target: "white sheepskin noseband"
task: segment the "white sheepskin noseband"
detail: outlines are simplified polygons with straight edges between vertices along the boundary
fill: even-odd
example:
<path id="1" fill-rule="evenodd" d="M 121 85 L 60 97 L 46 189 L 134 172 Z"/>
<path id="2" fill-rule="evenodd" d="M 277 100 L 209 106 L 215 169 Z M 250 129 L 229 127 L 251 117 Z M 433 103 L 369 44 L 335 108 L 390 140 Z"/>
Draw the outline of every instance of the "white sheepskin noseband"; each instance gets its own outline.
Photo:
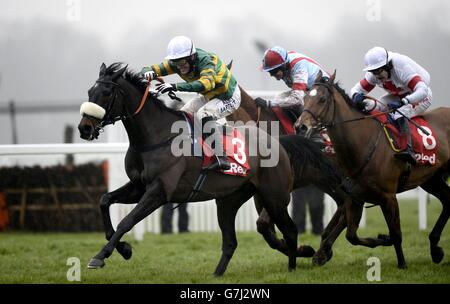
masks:
<path id="1" fill-rule="evenodd" d="M 100 106 L 94 103 L 90 102 L 83 102 L 80 108 L 80 114 L 83 116 L 85 114 L 96 118 L 102 120 L 105 115 L 106 110 Z"/>

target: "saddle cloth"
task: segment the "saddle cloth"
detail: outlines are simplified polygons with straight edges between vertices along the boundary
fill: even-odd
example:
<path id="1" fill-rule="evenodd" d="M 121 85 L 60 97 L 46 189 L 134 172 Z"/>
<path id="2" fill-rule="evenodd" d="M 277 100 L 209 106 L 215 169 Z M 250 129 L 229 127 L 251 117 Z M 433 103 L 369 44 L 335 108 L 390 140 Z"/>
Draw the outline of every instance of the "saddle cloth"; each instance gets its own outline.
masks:
<path id="1" fill-rule="evenodd" d="M 287 135 L 296 134 L 296 132 L 293 126 L 294 123 L 290 117 L 281 107 L 271 107 L 272 110 L 277 117 L 281 124 L 284 130 Z M 322 130 L 317 136 L 318 138 L 315 140 L 319 141 L 322 146 L 322 152 L 329 156 L 335 156 L 335 152 L 330 138 L 328 135 L 326 130 Z"/>
<path id="2" fill-rule="evenodd" d="M 289 135 L 296 134 L 296 133 L 293 127 L 293 123 L 289 117 L 286 114 L 281 107 L 275 107 L 271 108 L 273 112 L 277 117 L 281 124 L 286 134 Z"/>
<path id="3" fill-rule="evenodd" d="M 427 135 L 409 121 L 408 121 L 411 132 L 412 144 L 416 159 L 418 163 L 423 165 L 428 164 L 433 166 L 436 162 L 436 153 L 438 146 L 437 140 L 431 127 L 428 123 L 422 116 L 416 116 L 411 119 L 415 122 L 429 133 L 429 135 Z M 407 138 L 406 134 L 401 134 L 397 127 L 389 121 L 388 115 L 380 115 L 375 118 L 380 121 L 384 127 L 388 138 L 394 151 L 398 152 L 404 150 L 407 146 Z M 375 114 L 378 112 L 374 111 L 370 114 Z"/>
<path id="4" fill-rule="evenodd" d="M 246 145 L 244 136 L 235 128 L 233 128 L 232 132 L 224 132 L 222 139 L 223 147 L 231 166 L 230 170 L 220 170 L 217 171 L 227 175 L 242 176 L 246 176 L 250 169 L 248 153 L 248 150 Z M 201 136 L 195 139 L 194 132 L 191 132 L 192 151 L 194 156 L 203 158 L 202 168 L 207 168 L 211 163 L 215 161 L 215 156 L 214 151 L 207 142 L 204 142 Z M 186 113 L 187 121 L 189 124 L 192 131 L 193 129 L 193 116 Z M 194 146 L 201 144 L 201 149 L 198 149 Z M 203 151 L 200 155 L 194 151 Z M 222 126 L 218 127 L 222 129 Z"/>

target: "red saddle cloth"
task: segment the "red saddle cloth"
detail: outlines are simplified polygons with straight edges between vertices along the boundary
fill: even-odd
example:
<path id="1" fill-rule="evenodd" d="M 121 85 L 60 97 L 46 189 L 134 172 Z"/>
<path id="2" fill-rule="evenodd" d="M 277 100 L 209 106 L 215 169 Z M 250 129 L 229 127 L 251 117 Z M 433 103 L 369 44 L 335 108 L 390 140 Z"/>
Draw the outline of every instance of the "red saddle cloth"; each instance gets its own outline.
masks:
<path id="1" fill-rule="evenodd" d="M 432 129 L 428 122 L 424 120 L 422 116 L 416 116 L 411 119 L 415 122 L 429 133 L 429 135 L 427 135 L 413 124 L 408 121 L 410 127 L 413 147 L 418 164 L 427 164 L 434 165 L 436 161 L 436 153 L 438 146 L 437 138 L 435 137 Z M 402 134 L 396 127 L 388 121 L 387 115 L 380 115 L 376 117 L 388 130 L 393 140 L 393 144 L 397 150 L 404 150 L 407 146 L 407 136 Z M 372 114 L 376 114 L 375 110 Z"/>
<path id="2" fill-rule="evenodd" d="M 287 135 L 297 134 L 296 133 L 294 129 L 292 123 L 281 107 L 273 107 L 272 110 L 275 114 L 280 122 L 283 128 Z"/>
<path id="3" fill-rule="evenodd" d="M 227 158 L 230 163 L 231 167 L 229 170 L 220 170 L 223 174 L 239 176 L 246 176 L 250 168 L 248 160 L 248 150 L 246 145 L 245 140 L 241 133 L 234 127 L 233 132 L 223 135 L 223 139 L 224 151 L 226 151 Z M 202 146 L 204 154 L 202 166 L 205 168 L 209 166 L 215 159 L 214 151 L 206 142 L 202 142 Z"/>

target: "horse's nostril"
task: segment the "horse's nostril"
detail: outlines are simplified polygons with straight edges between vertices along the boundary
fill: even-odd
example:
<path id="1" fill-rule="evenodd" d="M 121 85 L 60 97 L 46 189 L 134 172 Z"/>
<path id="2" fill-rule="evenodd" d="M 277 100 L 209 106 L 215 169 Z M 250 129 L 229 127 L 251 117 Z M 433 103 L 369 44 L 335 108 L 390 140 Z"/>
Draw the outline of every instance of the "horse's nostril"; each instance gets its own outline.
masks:
<path id="1" fill-rule="evenodd" d="M 304 136 L 305 136 L 306 132 L 307 134 L 308 128 L 307 129 L 306 125 L 303 124 L 301 125 L 296 125 L 296 130 L 297 134 Z"/>
<path id="2" fill-rule="evenodd" d="M 78 127 L 80 134 L 80 135 L 83 139 L 85 136 L 90 136 L 92 132 L 92 126 L 85 124 L 83 125 L 79 125 Z"/>

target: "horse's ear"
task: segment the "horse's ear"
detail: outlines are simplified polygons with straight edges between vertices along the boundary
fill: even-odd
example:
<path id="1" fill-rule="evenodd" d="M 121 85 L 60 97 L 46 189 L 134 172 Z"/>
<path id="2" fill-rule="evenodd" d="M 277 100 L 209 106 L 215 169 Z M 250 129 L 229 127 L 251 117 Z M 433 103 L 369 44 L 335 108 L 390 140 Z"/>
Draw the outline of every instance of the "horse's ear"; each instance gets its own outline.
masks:
<path id="1" fill-rule="evenodd" d="M 331 83 L 334 83 L 336 76 L 336 69 L 335 69 L 333 74 L 330 79 Z"/>
<path id="2" fill-rule="evenodd" d="M 316 77 L 315 82 L 317 83 L 321 81 L 323 75 L 321 70 L 320 69 Z"/>
<path id="3" fill-rule="evenodd" d="M 106 66 L 105 63 L 102 63 L 101 67 L 100 68 L 99 76 L 103 76 L 104 75 L 106 70 Z"/>
<path id="4" fill-rule="evenodd" d="M 227 64 L 227 68 L 230 70 L 231 70 L 233 62 L 233 60 L 232 60 Z"/>
<path id="5" fill-rule="evenodd" d="M 126 70 L 128 66 L 127 64 L 126 66 L 122 68 L 116 72 L 112 75 L 112 81 L 114 81 L 118 79 L 119 77 L 123 75 L 123 74 Z"/>

